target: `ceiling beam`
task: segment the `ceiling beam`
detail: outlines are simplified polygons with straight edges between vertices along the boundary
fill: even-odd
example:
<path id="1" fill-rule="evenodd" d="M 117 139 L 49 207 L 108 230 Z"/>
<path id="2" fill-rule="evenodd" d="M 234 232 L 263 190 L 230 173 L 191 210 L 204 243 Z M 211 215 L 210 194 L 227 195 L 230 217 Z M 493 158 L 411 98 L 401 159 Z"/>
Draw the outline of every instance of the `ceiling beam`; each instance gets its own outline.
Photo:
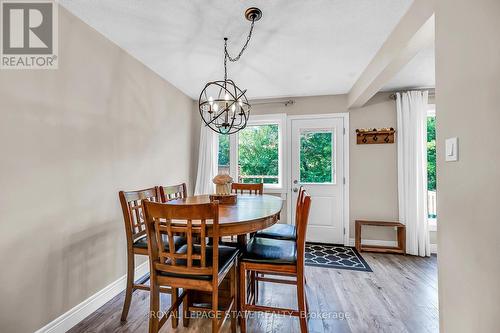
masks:
<path id="1" fill-rule="evenodd" d="M 415 0 L 369 64 L 352 87 L 348 95 L 348 108 L 354 108 L 361 107 L 386 84 L 412 59 L 423 49 L 432 44 L 434 40 L 434 15 L 435 0 Z"/>

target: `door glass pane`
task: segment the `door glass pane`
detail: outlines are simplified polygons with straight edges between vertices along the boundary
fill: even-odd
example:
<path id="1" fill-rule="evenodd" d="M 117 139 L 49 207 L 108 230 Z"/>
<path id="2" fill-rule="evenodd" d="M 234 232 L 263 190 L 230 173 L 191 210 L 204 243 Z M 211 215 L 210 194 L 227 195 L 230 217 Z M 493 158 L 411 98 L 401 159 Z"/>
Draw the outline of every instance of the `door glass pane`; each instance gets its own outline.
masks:
<path id="1" fill-rule="evenodd" d="M 300 183 L 333 183 L 333 132 L 329 131 L 307 131 L 300 134 Z"/>
<path id="2" fill-rule="evenodd" d="M 238 156 L 239 178 L 238 182 L 247 183 L 279 184 L 279 128 L 277 124 L 267 124 L 263 125 L 248 126 L 239 132 Z"/>

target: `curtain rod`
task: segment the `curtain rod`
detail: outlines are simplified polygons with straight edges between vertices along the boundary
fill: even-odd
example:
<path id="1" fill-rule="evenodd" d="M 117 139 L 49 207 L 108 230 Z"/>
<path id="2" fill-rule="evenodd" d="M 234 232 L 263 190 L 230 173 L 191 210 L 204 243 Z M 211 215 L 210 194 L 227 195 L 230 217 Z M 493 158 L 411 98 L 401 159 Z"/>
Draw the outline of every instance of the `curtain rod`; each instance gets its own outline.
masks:
<path id="1" fill-rule="evenodd" d="M 287 107 L 294 104 L 295 102 L 294 100 L 290 99 L 289 100 L 283 101 L 275 101 L 259 102 L 251 103 L 252 107 L 254 105 L 260 105 L 277 104 L 283 104 Z"/>
<path id="2" fill-rule="evenodd" d="M 424 91 L 427 89 L 416 89 L 414 90 L 408 90 L 395 92 L 389 95 L 389 99 L 396 100 L 396 93 L 400 92 L 417 91 Z M 435 92 L 433 91 L 429 91 L 429 97 L 435 97 Z"/>

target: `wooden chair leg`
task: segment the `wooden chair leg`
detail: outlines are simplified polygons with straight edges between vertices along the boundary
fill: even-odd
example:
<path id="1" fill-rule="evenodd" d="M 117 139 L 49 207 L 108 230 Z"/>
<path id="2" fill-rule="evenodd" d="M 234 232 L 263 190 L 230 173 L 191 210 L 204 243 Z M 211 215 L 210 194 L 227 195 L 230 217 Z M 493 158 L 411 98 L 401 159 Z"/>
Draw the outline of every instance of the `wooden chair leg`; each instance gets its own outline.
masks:
<path id="1" fill-rule="evenodd" d="M 131 303 L 132 296 L 133 290 L 135 265 L 134 260 L 134 254 L 129 252 L 127 254 L 127 282 L 125 294 L 125 298 L 121 317 L 121 321 L 126 321 Z"/>
<path id="2" fill-rule="evenodd" d="M 183 304 L 183 325 L 184 327 L 188 327 L 189 325 L 190 313 L 189 309 L 190 303 L 189 304 L 190 295 L 190 291 L 188 290 L 184 299 Z"/>
<path id="3" fill-rule="evenodd" d="M 173 310 L 171 315 L 172 317 L 172 328 L 175 329 L 178 327 L 179 314 L 178 307 L 174 309 Z M 172 305 L 173 304 L 178 301 L 177 300 L 179 295 L 178 294 L 178 288 L 172 288 L 171 301 Z"/>
<path id="4" fill-rule="evenodd" d="M 236 265 L 233 265 L 233 268 L 231 269 L 230 278 L 230 296 L 233 301 L 234 301 L 232 309 L 230 309 L 231 313 L 231 318 L 230 316 L 231 324 L 231 333 L 236 333 L 237 327 L 237 321 L 236 314 L 237 306 L 236 301 L 237 303 L 236 290 L 236 277 L 237 279 Z"/>
<path id="5" fill-rule="evenodd" d="M 239 282 L 239 302 L 240 304 L 239 309 L 241 312 L 239 316 L 240 328 L 240 332 L 242 333 L 246 333 L 246 276 L 245 265 L 244 263 L 240 263 Z"/>
<path id="6" fill-rule="evenodd" d="M 212 333 L 217 333 L 219 332 L 219 328 L 218 301 L 218 288 L 219 287 L 215 286 L 213 291 L 212 292 L 212 316 L 213 314 L 212 321 Z"/>
<path id="7" fill-rule="evenodd" d="M 298 275 L 297 280 L 297 297 L 298 301 L 299 319 L 300 323 L 301 333 L 307 333 L 307 319 L 306 298 L 304 285 L 305 283 L 303 276 Z"/>
<path id="8" fill-rule="evenodd" d="M 151 278 L 150 295 L 150 300 L 149 323 L 149 333 L 158 333 L 159 329 L 159 319 L 160 313 L 159 309 L 160 303 L 159 294 L 160 296 L 159 290 L 159 286 Z"/>

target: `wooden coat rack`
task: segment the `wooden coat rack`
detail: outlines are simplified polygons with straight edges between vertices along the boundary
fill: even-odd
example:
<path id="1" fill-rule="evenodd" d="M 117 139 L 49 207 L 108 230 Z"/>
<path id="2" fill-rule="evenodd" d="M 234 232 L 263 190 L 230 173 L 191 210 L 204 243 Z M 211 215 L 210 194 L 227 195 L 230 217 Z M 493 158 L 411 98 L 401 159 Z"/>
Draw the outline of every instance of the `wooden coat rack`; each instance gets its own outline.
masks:
<path id="1" fill-rule="evenodd" d="M 395 138 L 394 137 L 395 131 L 392 127 L 390 128 L 383 128 L 375 129 L 377 128 L 363 129 L 356 129 L 357 139 L 357 144 L 377 144 L 394 143 Z"/>

